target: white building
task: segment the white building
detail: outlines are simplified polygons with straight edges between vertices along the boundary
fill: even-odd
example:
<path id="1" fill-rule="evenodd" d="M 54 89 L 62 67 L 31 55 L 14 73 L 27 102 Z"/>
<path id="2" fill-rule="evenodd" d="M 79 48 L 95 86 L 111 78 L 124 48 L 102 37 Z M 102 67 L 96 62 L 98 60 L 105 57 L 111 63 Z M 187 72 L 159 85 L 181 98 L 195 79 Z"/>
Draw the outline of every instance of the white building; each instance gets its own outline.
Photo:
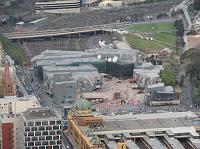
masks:
<path id="1" fill-rule="evenodd" d="M 35 96 L 28 96 L 20 98 L 19 98 L 15 96 L 7 96 L 5 97 L 0 99 L 0 114 L 13 114 L 20 113 L 25 111 L 29 108 L 35 108 L 40 107 L 40 104 Z"/>
<path id="2" fill-rule="evenodd" d="M 61 149 L 62 147 L 62 127 L 61 118 L 57 111 L 47 108 L 31 108 L 33 109 L 29 109 L 22 114 L 20 118 L 20 121 L 22 121 L 24 125 L 23 128 L 24 135 L 22 139 L 23 141 L 24 139 L 24 148 L 27 149 Z"/>

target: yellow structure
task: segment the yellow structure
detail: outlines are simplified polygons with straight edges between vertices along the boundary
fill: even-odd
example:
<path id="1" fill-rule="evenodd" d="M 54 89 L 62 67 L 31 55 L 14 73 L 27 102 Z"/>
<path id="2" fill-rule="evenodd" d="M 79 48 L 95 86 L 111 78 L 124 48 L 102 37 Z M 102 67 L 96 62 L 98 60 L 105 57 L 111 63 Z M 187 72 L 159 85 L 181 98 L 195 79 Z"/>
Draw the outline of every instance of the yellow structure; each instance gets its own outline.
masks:
<path id="1" fill-rule="evenodd" d="M 84 99 L 81 99 L 75 103 L 74 107 L 69 113 L 67 118 L 68 120 L 69 125 L 68 130 L 69 134 L 78 146 L 78 149 L 102 149 L 104 148 L 102 143 L 100 142 L 99 138 L 95 135 L 91 129 L 91 128 L 96 127 L 102 123 L 102 116 L 96 112 L 92 112 L 90 102 Z"/>
<path id="2" fill-rule="evenodd" d="M 118 141 L 117 148 L 118 149 L 126 149 L 126 142 L 122 141 L 120 141 L 119 143 Z"/>

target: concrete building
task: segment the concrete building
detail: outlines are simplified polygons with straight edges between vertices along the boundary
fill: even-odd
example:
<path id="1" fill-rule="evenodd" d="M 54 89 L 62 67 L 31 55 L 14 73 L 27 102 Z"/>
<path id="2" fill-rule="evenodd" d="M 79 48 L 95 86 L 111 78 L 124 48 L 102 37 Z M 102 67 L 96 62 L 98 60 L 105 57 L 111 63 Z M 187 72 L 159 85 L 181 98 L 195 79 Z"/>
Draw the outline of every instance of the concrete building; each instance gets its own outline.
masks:
<path id="1" fill-rule="evenodd" d="M 15 114 L 23 112 L 29 108 L 35 108 L 40 107 L 40 104 L 35 96 L 29 96 L 18 98 L 15 96 L 7 96 L 3 98 L 0 98 L 0 114 Z"/>
<path id="2" fill-rule="evenodd" d="M 146 104 L 151 105 L 149 106 L 162 105 L 176 105 L 180 103 L 179 99 L 177 99 L 176 94 L 172 86 L 165 86 L 164 83 L 159 83 L 151 85 L 150 85 L 145 88 L 145 98 L 144 96 Z"/>
<path id="3" fill-rule="evenodd" d="M 57 111 L 47 108 L 31 108 L 33 109 L 29 109 L 22 114 L 20 118 L 20 119 L 24 124 L 23 129 L 24 127 L 24 135 L 22 139 L 25 147 L 23 148 L 27 149 L 31 149 L 35 148 L 40 149 L 61 149 L 62 147 L 62 129 L 61 118 L 57 112 Z"/>
<path id="4" fill-rule="evenodd" d="M 48 1 L 40 1 L 35 3 L 35 11 L 38 13 L 42 12 L 49 13 L 71 13 L 73 12 L 78 13 L 80 12 L 80 8 L 82 4 L 82 1 L 80 0 L 58 0 L 54 1 L 50 0 Z"/>
<path id="5" fill-rule="evenodd" d="M 22 130 L 23 123 L 19 121 L 18 116 L 19 115 L 1 115 L 0 122 L 0 144 L 1 142 L 0 148 L 3 149 L 21 149 L 25 146 L 23 146 L 23 141 L 21 139 L 24 134 L 23 129 Z"/>
<path id="6" fill-rule="evenodd" d="M 62 104 L 62 103 L 67 102 L 69 103 L 74 102 L 80 92 L 85 92 L 92 91 L 96 89 L 101 86 L 102 82 L 102 78 L 100 74 L 98 72 L 97 68 L 91 65 L 81 65 L 77 66 L 44 66 L 43 69 L 43 81 L 46 88 L 47 93 L 53 96 L 54 102 Z"/>

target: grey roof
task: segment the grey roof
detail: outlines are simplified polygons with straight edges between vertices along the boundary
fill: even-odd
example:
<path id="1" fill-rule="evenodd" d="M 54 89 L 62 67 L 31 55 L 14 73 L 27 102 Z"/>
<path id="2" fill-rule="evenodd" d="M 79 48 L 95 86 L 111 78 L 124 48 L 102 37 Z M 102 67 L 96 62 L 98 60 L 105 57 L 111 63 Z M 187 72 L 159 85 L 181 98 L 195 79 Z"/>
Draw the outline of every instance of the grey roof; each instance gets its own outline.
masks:
<path id="1" fill-rule="evenodd" d="M 60 117 L 57 112 L 57 111 L 54 110 L 49 108 L 31 108 L 27 110 L 24 112 L 23 111 L 23 116 L 25 119 L 26 120 L 32 120 L 43 119 L 41 120 L 50 119 L 60 119 Z"/>
<path id="2" fill-rule="evenodd" d="M 138 51 L 137 50 L 129 49 L 125 50 L 127 49 L 119 50 L 121 49 L 112 49 L 108 48 L 110 49 L 91 49 L 84 51 L 86 52 L 80 51 L 63 51 L 51 50 L 47 50 L 38 55 L 31 59 L 31 61 L 36 63 L 38 65 L 59 65 L 63 64 L 67 65 L 77 62 L 90 62 L 101 61 L 105 61 L 105 58 L 108 57 L 112 58 L 115 56 L 117 56 L 118 57 L 120 62 L 131 62 L 135 63 L 137 60 Z M 97 59 L 98 54 L 99 55 L 101 55 L 101 60 Z"/>

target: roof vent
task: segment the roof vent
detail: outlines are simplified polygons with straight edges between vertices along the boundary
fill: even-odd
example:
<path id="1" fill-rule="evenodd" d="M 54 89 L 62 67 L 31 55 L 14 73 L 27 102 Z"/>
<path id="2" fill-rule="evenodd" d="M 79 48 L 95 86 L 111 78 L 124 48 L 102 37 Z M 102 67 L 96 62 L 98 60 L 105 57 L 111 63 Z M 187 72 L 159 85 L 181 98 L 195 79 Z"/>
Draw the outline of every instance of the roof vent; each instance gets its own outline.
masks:
<path id="1" fill-rule="evenodd" d="M 41 115 L 45 116 L 47 114 L 44 113 Z"/>

